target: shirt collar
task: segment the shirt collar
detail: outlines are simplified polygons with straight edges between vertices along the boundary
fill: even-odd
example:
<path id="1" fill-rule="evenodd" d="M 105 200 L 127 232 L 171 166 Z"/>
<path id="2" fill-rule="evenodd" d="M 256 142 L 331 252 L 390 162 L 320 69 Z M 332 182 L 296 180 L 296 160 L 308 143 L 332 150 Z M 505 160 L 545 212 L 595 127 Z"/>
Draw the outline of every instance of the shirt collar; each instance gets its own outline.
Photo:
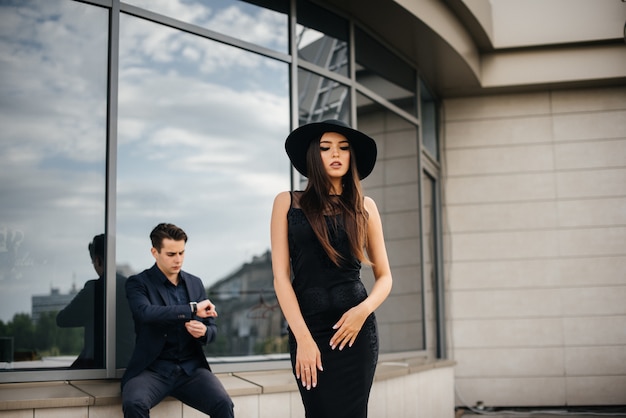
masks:
<path id="1" fill-rule="evenodd" d="M 168 283 L 173 285 L 169 280 L 159 268 L 156 263 L 155 263 L 152 268 L 155 272 L 160 281 L 167 285 Z M 179 283 L 181 282 L 185 282 L 185 273 L 181 270 L 179 273 Z"/>

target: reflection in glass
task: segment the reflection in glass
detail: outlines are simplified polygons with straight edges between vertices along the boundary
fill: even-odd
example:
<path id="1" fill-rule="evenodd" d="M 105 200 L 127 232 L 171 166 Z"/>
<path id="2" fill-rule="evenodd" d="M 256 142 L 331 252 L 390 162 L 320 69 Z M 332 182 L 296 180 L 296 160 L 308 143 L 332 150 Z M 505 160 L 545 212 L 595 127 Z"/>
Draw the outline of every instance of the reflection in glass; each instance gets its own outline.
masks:
<path id="1" fill-rule="evenodd" d="M 208 297 L 218 305 L 220 315 L 218 341 L 207 347 L 207 352 L 212 355 L 242 356 L 263 355 L 288 352 L 287 338 L 287 326 L 273 289 L 273 274 L 271 268 L 271 255 L 270 250 L 252 258 L 228 275 L 211 286 L 208 291 Z"/>
<path id="2" fill-rule="evenodd" d="M 438 125 L 436 107 L 436 103 L 432 95 L 421 79 L 420 82 L 420 104 L 422 129 L 423 143 L 425 148 L 435 160 L 439 160 L 439 150 L 438 133 L 437 129 Z"/>
<path id="3" fill-rule="evenodd" d="M 169 0 L 165 1 L 143 0 L 126 0 L 125 2 L 157 13 L 218 32 L 248 42 L 284 53 L 288 52 L 288 14 L 289 7 L 288 0 L 252 0 L 248 1 L 234 0 L 213 0 L 209 1 L 195 0 Z"/>
<path id="4" fill-rule="evenodd" d="M 97 278 L 86 247 L 94 235 L 103 231 L 105 218 L 106 86 L 108 14 L 106 10 L 76 2 L 51 0 L 38 1 L 2 2 L 0 8 L 0 66 L 2 73 L 0 80 L 0 168 L 0 287 L 0 370 L 63 367 L 70 366 L 85 347 L 85 326 L 80 324 L 67 328 L 57 328 L 56 316 L 80 291 L 87 280 Z M 90 310 L 83 319 L 92 324 L 104 316 L 104 306 L 100 298 L 96 312 Z M 98 346 L 89 351 L 99 351 L 97 361 L 85 367 L 102 367 L 104 338 L 100 326 Z"/>
<path id="5" fill-rule="evenodd" d="M 298 107 L 299 125 L 330 119 L 339 119 L 348 122 L 348 118 L 350 109 L 350 97 L 348 87 L 333 80 L 299 68 L 298 73 Z"/>
<path id="6" fill-rule="evenodd" d="M 417 127 L 359 93 L 357 99 L 357 113 L 358 129 L 368 134 L 376 140 L 379 152 L 376 165 L 371 175 L 363 181 L 364 192 L 379 204 L 394 283 L 391 294 L 377 312 L 380 333 L 381 353 L 391 353 L 424 349 L 424 317 L 421 253 L 421 236 L 419 214 L 419 197 L 418 132 Z M 373 285 L 373 277 L 364 269 L 364 277 Z"/>
<path id="7" fill-rule="evenodd" d="M 297 44 L 298 57 L 323 68 L 345 76 L 349 76 L 348 21 L 308 1 L 298 0 L 297 7 L 296 46 Z"/>
<path id="8" fill-rule="evenodd" d="M 369 35 L 359 28 L 355 26 L 355 41 L 356 81 L 400 108 L 413 115 L 417 116 L 416 80 L 416 74 L 414 69 Z"/>
<path id="9" fill-rule="evenodd" d="M 288 65 L 255 54 L 123 14 L 120 21 L 120 45 L 117 216 L 117 264 L 131 275 L 153 265 L 154 260 L 150 253 L 149 233 L 159 222 L 171 222 L 183 228 L 189 237 L 183 269 L 202 278 L 219 313 L 217 342 L 207 345 L 207 353 L 213 356 L 266 354 L 285 350 L 281 345 L 265 344 L 281 338 L 282 318 L 258 313 L 257 305 L 274 301 L 272 272 L 266 262 L 269 246 L 269 223 L 273 199 L 278 192 L 289 189 L 289 162 L 284 152 L 283 142 L 289 131 Z M 275 308 L 271 315 L 281 315 Z M 280 326 L 270 326 L 277 320 Z"/>

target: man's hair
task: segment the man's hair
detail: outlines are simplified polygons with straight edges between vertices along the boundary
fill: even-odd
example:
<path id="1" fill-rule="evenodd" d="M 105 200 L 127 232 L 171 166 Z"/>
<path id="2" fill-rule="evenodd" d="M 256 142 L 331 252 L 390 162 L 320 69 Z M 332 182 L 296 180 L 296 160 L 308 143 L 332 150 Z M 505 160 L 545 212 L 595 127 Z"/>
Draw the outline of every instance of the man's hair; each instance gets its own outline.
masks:
<path id="1" fill-rule="evenodd" d="M 182 229 L 177 226 L 173 224 L 167 223 L 160 223 L 151 231 L 150 237 L 152 245 L 156 250 L 160 252 L 164 239 L 171 239 L 175 241 L 183 241 L 186 243 L 188 239 L 186 233 Z"/>
<path id="2" fill-rule="evenodd" d="M 88 244 L 88 248 L 90 256 L 93 262 L 97 256 L 104 263 L 105 249 L 105 234 L 100 234 L 93 237 L 93 241 Z"/>

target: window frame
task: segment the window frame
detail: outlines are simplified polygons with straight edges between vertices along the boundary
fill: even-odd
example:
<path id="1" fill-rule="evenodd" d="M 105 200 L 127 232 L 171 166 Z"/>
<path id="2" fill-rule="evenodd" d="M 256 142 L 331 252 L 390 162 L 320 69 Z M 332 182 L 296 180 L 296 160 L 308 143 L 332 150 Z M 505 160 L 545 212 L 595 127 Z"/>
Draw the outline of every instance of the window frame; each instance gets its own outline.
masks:
<path id="1" fill-rule="evenodd" d="M 24 382 L 87 379 L 120 378 L 125 370 L 115 368 L 115 312 L 116 230 L 117 180 L 118 110 L 120 18 L 122 13 L 130 15 L 261 55 L 289 65 L 290 83 L 289 90 L 292 128 L 298 124 L 298 70 L 302 69 L 336 81 L 348 87 L 350 98 L 350 118 L 357 129 L 356 100 L 357 94 L 361 94 L 418 128 L 418 164 L 420 189 L 423 174 L 427 173 L 435 179 L 436 186 L 437 264 L 437 340 L 436 357 L 445 359 L 446 343 L 443 268 L 442 254 L 441 171 L 440 163 L 425 151 L 422 138 L 420 91 L 421 80 L 419 69 L 376 35 L 359 25 L 359 30 L 365 31 L 399 58 L 415 69 L 416 79 L 417 116 L 407 112 L 380 95 L 355 81 L 355 19 L 344 15 L 331 6 L 326 8 L 349 22 L 349 77 L 344 76 L 299 59 L 295 43 L 297 0 L 289 0 L 288 30 L 289 44 L 288 53 L 282 53 L 201 27 L 124 3 L 119 0 L 69 0 L 109 9 L 108 45 L 106 137 L 106 177 L 105 206 L 106 260 L 105 273 L 107 281 L 106 294 L 106 367 L 102 369 L 70 370 L 29 370 L 0 372 L 0 382 Z M 216 372 L 251 371 L 290 368 L 290 362 L 287 355 L 277 360 L 263 361 L 247 361 L 227 363 L 216 362 L 211 365 Z M 428 352 L 429 342 L 426 338 L 426 322 L 423 323 L 425 350 L 381 354 L 382 360 L 391 360 L 417 354 L 427 356 L 434 354 Z M 296 171 L 289 167 L 291 189 L 296 188 Z M 424 222 L 423 198 L 419 190 L 419 218 Z M 422 313 L 426 319 L 424 295 L 422 291 Z M 440 117 L 436 118 L 438 134 L 441 139 Z M 424 237 L 421 233 L 422 261 L 423 259 Z M 424 286 L 424 268 L 422 263 L 422 286 Z M 435 96 L 434 102 L 440 103 Z"/>

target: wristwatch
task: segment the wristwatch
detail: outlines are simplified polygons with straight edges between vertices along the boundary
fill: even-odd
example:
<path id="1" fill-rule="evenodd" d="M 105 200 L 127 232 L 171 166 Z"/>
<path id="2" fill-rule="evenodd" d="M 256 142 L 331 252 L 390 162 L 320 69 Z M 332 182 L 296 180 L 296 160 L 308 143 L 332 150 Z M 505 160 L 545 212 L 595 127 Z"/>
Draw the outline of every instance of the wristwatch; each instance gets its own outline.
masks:
<path id="1" fill-rule="evenodd" d="M 197 302 L 190 302 L 189 304 L 191 308 L 193 316 L 194 315 L 197 313 Z"/>

